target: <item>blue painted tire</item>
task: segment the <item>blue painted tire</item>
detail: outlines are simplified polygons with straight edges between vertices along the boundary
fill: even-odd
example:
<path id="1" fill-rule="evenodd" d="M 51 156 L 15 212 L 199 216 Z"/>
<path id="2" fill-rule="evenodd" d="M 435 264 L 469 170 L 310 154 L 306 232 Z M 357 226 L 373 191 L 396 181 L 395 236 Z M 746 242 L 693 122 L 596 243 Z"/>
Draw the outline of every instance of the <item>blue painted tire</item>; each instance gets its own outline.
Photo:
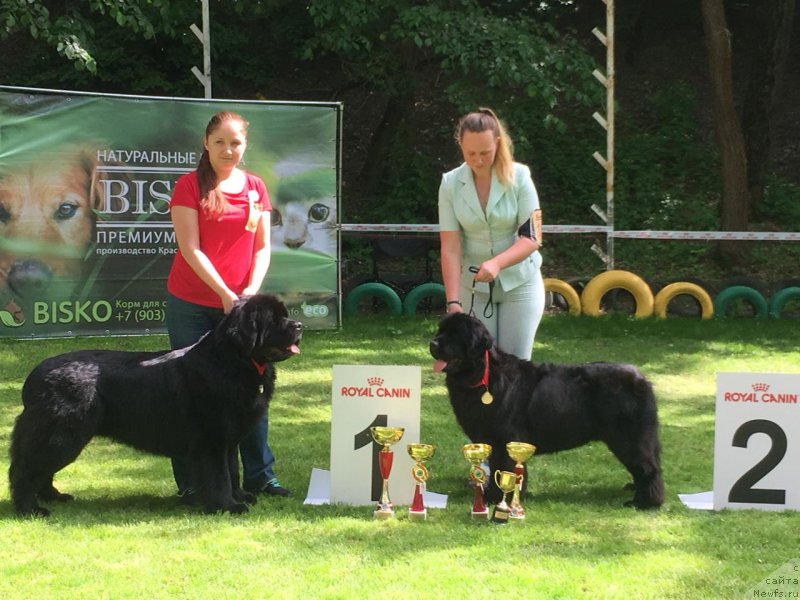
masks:
<path id="1" fill-rule="evenodd" d="M 418 304 L 424 299 L 432 297 L 441 299 L 443 304 L 445 297 L 445 289 L 442 284 L 434 282 L 427 282 L 417 286 L 408 292 L 402 302 L 403 312 L 404 316 L 415 316 Z"/>
<path id="2" fill-rule="evenodd" d="M 375 297 L 383 301 L 386 305 L 391 315 L 400 315 L 402 312 L 402 302 L 399 296 L 392 288 L 385 284 L 378 282 L 367 282 L 359 285 L 355 287 L 348 293 L 344 303 L 344 314 L 348 316 L 353 316 L 357 314 L 359 304 L 364 297 Z"/>
<path id="3" fill-rule="evenodd" d="M 753 309 L 756 318 L 762 318 L 767 316 L 769 311 L 768 303 L 760 292 L 754 288 L 748 286 L 737 285 L 724 288 L 714 299 L 714 312 L 717 317 L 725 317 L 729 306 L 734 300 L 741 300 L 748 303 Z"/>

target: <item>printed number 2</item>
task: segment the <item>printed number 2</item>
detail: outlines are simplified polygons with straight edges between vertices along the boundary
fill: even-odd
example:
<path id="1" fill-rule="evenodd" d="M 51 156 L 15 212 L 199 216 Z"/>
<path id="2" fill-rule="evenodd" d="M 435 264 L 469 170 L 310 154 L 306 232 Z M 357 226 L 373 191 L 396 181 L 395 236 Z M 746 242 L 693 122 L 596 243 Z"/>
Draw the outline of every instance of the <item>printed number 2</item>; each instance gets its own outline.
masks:
<path id="1" fill-rule="evenodd" d="M 368 426 L 354 435 L 354 450 L 358 450 L 363 447 L 371 444 L 372 456 L 371 481 L 371 501 L 379 501 L 382 491 L 383 481 L 380 470 L 380 465 L 378 461 L 378 453 L 382 447 L 374 441 L 370 429 L 373 426 L 387 426 L 388 422 L 388 416 L 384 414 L 378 414 Z"/>
<path id="2" fill-rule="evenodd" d="M 785 490 L 777 489 L 757 489 L 752 487 L 757 483 L 779 464 L 787 451 L 787 437 L 782 428 L 772 421 L 766 420 L 752 420 L 744 423 L 735 431 L 733 438 L 733 446 L 744 448 L 748 445 L 749 438 L 756 433 L 764 433 L 770 437 L 772 445 L 769 451 L 760 461 L 737 480 L 730 490 L 728 498 L 729 502 L 744 503 L 777 504 L 785 504 Z"/>

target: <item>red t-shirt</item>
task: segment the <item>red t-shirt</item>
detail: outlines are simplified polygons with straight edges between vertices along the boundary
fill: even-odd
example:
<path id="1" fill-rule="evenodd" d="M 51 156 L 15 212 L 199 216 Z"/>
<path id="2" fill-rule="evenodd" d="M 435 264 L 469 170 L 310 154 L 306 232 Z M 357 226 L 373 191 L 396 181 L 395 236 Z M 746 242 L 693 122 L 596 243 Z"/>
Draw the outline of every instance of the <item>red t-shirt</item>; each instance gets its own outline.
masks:
<path id="1" fill-rule="evenodd" d="M 251 196 L 261 211 L 271 211 L 272 207 L 265 184 L 259 177 L 246 172 L 246 181 L 242 191 L 235 194 L 224 193 L 229 205 L 220 217 L 209 218 L 200 206 L 199 186 L 196 170 L 180 177 L 176 183 L 169 206 L 184 206 L 198 211 L 200 248 L 209 259 L 229 288 L 240 295 L 248 281 L 254 252 L 255 232 L 246 229 L 250 208 Z M 222 307 L 221 298 L 195 274 L 179 250 L 175 255 L 167 282 L 167 288 L 170 293 L 185 301 L 205 306 Z"/>

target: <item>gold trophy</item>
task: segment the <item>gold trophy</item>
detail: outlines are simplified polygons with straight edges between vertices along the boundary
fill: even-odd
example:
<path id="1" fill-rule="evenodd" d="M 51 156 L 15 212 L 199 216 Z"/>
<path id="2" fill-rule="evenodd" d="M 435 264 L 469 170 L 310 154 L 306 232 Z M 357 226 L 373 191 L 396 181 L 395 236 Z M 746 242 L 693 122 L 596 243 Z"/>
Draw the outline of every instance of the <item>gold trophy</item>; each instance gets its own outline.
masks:
<path id="1" fill-rule="evenodd" d="M 409 509 L 409 519 L 415 521 L 424 521 L 427 517 L 427 511 L 424 505 L 423 494 L 426 488 L 426 481 L 428 477 L 428 470 L 423 463 L 434 455 L 435 450 L 435 446 L 429 444 L 415 443 L 407 444 L 407 451 L 411 458 L 417 462 L 412 468 L 412 476 L 416 482 L 412 503 Z"/>
<path id="2" fill-rule="evenodd" d="M 389 498 L 388 489 L 388 483 L 393 461 L 393 452 L 390 446 L 400 440 L 404 433 L 404 428 L 398 427 L 373 426 L 370 429 L 372 437 L 376 443 L 384 445 L 378 453 L 378 457 L 381 475 L 383 480 L 383 484 L 381 497 L 376 509 L 373 514 L 375 519 L 388 519 L 394 517 L 395 514 L 392 503 Z"/>
<path id="3" fill-rule="evenodd" d="M 506 497 L 508 493 L 515 489 L 517 476 L 514 472 L 498 470 L 494 472 L 494 481 L 503 494 L 501 501 L 495 507 L 492 514 L 491 521 L 497 523 L 507 523 L 511 511 L 509 506 L 506 502 Z"/>
<path id="4" fill-rule="evenodd" d="M 534 445 L 523 442 L 509 442 L 506 446 L 508 454 L 515 463 L 514 472 L 516 476 L 516 482 L 510 507 L 510 513 L 509 518 L 515 520 L 525 520 L 525 512 L 520 500 L 525 470 L 524 464 L 534 453 L 536 449 Z"/>
<path id="5" fill-rule="evenodd" d="M 486 470 L 482 467 L 482 463 L 491 455 L 492 449 L 491 445 L 483 443 L 473 443 L 464 445 L 463 450 L 464 457 L 471 463 L 471 467 L 469 476 L 471 481 L 474 486 L 474 497 L 471 515 L 474 520 L 482 520 L 488 518 L 488 509 L 484 500 L 484 487 L 487 476 Z"/>

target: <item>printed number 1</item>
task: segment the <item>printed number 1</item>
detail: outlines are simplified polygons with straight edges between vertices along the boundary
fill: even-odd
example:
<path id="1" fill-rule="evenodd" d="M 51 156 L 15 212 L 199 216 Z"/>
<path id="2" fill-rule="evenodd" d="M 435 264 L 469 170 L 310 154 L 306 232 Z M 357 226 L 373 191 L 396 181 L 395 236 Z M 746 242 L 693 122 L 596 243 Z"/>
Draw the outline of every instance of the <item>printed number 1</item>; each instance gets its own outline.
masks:
<path id="1" fill-rule="evenodd" d="M 745 448 L 748 444 L 749 438 L 756 433 L 764 433 L 770 437 L 772 445 L 769 451 L 760 461 L 737 480 L 730 490 L 728 498 L 729 502 L 744 503 L 777 504 L 785 504 L 786 490 L 776 489 L 757 489 L 752 487 L 777 466 L 783 458 L 787 450 L 787 436 L 781 427 L 772 421 L 759 419 L 745 422 L 735 432 L 733 438 L 733 446 Z"/>
<path id="2" fill-rule="evenodd" d="M 388 416 L 384 414 L 378 414 L 374 419 L 365 429 L 355 434 L 354 439 L 354 450 L 358 450 L 368 445 L 372 444 L 371 492 L 371 501 L 378 501 L 381 497 L 383 482 L 378 459 L 378 452 L 381 450 L 382 446 L 374 441 L 371 433 L 370 428 L 374 426 L 388 426 Z"/>

